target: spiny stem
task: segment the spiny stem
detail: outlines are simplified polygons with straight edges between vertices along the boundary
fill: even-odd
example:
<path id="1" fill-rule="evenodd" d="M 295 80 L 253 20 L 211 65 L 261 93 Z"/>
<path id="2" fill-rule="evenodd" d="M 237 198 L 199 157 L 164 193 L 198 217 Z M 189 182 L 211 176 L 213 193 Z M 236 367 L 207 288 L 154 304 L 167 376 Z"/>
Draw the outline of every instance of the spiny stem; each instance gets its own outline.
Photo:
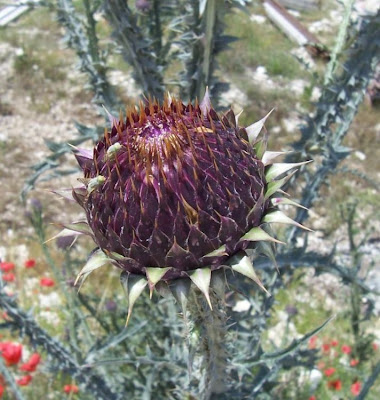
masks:
<path id="1" fill-rule="evenodd" d="M 13 394 L 15 399 L 18 400 L 25 400 L 25 398 L 19 389 L 12 374 L 11 373 L 5 365 L 3 361 L 2 357 L 0 357 L 0 376 L 2 375 L 9 386 L 11 391 Z M 2 289 L 1 287 L 0 290 Z"/>
<path id="2" fill-rule="evenodd" d="M 202 366 L 202 380 L 200 384 L 200 400 L 209 400 L 213 394 L 223 393 L 226 389 L 227 378 L 226 374 L 228 354 L 226 348 L 226 339 L 227 329 L 226 325 L 227 319 L 225 308 L 224 296 L 210 288 L 210 298 L 213 309 L 211 310 L 205 299 L 203 294 L 197 291 L 193 290 L 193 298 L 189 305 L 190 318 L 194 320 L 194 326 L 200 330 L 201 347 L 200 351 L 203 357 Z"/>
<path id="3" fill-rule="evenodd" d="M 95 398 L 101 400 L 118 400 L 122 398 L 120 394 L 115 394 L 106 381 L 107 375 L 98 375 L 94 372 L 88 369 L 82 367 L 73 355 L 71 351 L 66 349 L 62 344 L 52 337 L 43 329 L 37 324 L 31 315 L 26 313 L 20 309 L 14 299 L 4 293 L 0 285 L 0 308 L 7 312 L 8 317 L 11 324 L 29 338 L 34 345 L 44 348 L 47 354 L 58 362 L 60 366 L 60 371 L 70 374 L 79 384 Z M 16 399 L 23 399 L 20 396 Z M 0 371 L 3 375 L 5 371 Z"/>

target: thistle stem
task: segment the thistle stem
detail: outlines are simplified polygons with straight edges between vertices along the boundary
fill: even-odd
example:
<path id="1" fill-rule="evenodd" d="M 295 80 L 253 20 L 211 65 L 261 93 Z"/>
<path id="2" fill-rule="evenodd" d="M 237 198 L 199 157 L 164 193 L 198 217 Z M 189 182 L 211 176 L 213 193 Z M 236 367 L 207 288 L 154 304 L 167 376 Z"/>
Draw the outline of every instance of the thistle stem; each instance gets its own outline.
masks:
<path id="1" fill-rule="evenodd" d="M 13 394 L 15 399 L 18 400 L 25 400 L 25 398 L 22 394 L 17 385 L 13 376 L 4 363 L 2 357 L 0 357 L 0 375 L 2 375 L 8 384 L 10 388 L 10 390 Z"/>
<path id="2" fill-rule="evenodd" d="M 225 310 L 225 305 L 224 296 L 210 288 L 210 299 L 213 309 L 211 310 L 203 294 L 198 291 L 193 290 L 193 301 L 189 302 L 189 307 L 190 317 L 194 322 L 194 326 L 200 333 L 200 341 L 201 345 L 200 352 L 203 357 L 201 368 L 201 372 L 202 379 L 200 383 L 200 391 L 199 400 L 207 400 L 211 399 L 213 394 L 218 394 L 226 391 L 227 375 L 227 361 L 228 355 L 226 347 L 226 339 L 227 329 L 226 324 L 227 318 Z"/>

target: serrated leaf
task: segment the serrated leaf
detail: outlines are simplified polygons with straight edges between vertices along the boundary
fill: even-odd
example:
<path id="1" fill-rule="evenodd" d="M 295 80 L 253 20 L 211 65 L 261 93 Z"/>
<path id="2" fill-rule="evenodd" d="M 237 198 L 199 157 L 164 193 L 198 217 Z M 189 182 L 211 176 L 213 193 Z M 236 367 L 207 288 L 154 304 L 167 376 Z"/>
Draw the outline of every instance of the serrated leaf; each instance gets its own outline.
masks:
<path id="1" fill-rule="evenodd" d="M 265 353 L 261 355 L 259 361 L 249 362 L 250 367 L 267 362 L 267 360 L 274 360 L 278 361 L 282 359 L 298 349 L 303 343 L 307 343 L 309 339 L 319 333 L 334 317 L 330 317 L 319 326 L 310 332 L 309 332 L 302 337 L 298 339 L 294 339 L 290 345 L 284 349 L 271 353 Z"/>

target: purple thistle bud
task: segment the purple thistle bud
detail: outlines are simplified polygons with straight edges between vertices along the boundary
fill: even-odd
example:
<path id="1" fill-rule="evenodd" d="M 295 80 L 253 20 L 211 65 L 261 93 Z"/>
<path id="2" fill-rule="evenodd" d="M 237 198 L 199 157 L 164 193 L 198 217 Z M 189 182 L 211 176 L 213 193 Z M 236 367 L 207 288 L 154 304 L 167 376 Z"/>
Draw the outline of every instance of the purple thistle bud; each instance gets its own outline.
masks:
<path id="1" fill-rule="evenodd" d="M 73 189 L 73 197 L 85 210 L 88 223 L 81 221 L 63 226 L 68 230 L 91 236 L 98 246 L 77 276 L 76 283 L 85 279 L 93 271 L 110 262 L 122 269 L 121 282 L 127 293 L 129 301 L 127 323 L 131 314 L 133 304 L 148 285 L 151 296 L 155 286 L 160 293 L 166 293 L 164 282 L 176 280 L 169 288 L 180 300 L 187 296 L 191 281 L 203 294 L 212 310 L 209 286 L 216 285 L 218 273 L 213 271 L 226 267 L 250 278 L 265 290 L 245 250 L 252 249 L 267 256 L 276 263 L 272 243 L 282 243 L 270 235 L 268 225 L 275 223 L 291 224 L 306 229 L 277 209 L 277 204 L 300 205 L 289 199 L 279 200 L 275 195 L 288 180 L 287 172 L 306 163 L 274 163 L 274 159 L 284 153 L 266 151 L 268 135 L 265 130 L 261 138 L 261 132 L 268 115 L 245 128 L 238 126 L 238 118 L 231 109 L 223 115 L 216 114 L 207 91 L 203 101 L 185 105 L 167 94 L 162 105 L 156 101 L 140 102 L 139 109 L 127 109 L 126 119 L 115 120 L 112 116 L 112 126 L 97 143 L 92 153 L 75 148 L 78 163 L 84 173 L 83 186 Z"/>
<path id="2" fill-rule="evenodd" d="M 31 200 L 30 198 L 30 205 L 33 210 L 37 212 L 41 212 L 42 210 L 42 205 L 40 201 L 36 198 L 32 198 Z"/>
<path id="3" fill-rule="evenodd" d="M 266 182 L 263 163 L 257 158 L 244 130 L 239 129 L 231 115 L 221 117 L 212 109 L 208 94 L 200 105 L 184 105 L 179 101 L 166 99 L 162 106 L 155 102 L 140 106 L 140 111 L 129 110 L 125 121 L 119 121 L 95 146 L 93 158 L 84 165 L 80 163 L 85 173 L 88 195 L 84 198 L 74 191 L 73 195 L 86 211 L 88 221 L 98 246 L 107 254 L 116 253 L 120 256 L 117 263 L 120 268 L 132 273 L 145 275 L 147 267 L 171 268 L 166 273 L 164 279 L 172 279 L 187 276 L 186 272 L 211 265 L 211 269 L 218 269 L 229 256 L 247 247 L 249 242 L 240 240 L 244 234 L 261 223 L 261 218 L 270 205 L 264 195 Z M 118 151 L 111 158 L 108 152 L 118 144 Z"/>

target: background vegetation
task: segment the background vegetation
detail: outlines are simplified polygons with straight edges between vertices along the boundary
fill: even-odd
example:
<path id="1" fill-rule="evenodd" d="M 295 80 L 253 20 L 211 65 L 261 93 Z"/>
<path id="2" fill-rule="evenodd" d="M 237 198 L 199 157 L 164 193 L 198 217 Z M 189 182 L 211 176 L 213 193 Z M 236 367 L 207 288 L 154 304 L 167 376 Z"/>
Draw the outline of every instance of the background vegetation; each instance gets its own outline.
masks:
<path id="1" fill-rule="evenodd" d="M 316 231 L 308 236 L 295 229 L 279 231 L 279 237 L 289 243 L 277 253 L 278 274 L 269 259 L 257 258 L 255 265 L 272 296 L 268 297 L 242 278 L 230 277 L 231 289 L 227 296 L 231 326 L 229 332 L 230 382 L 224 398 L 291 399 L 375 399 L 379 389 L 379 271 L 374 267 L 379 244 L 378 227 L 379 199 L 377 185 L 379 158 L 375 144 L 379 134 L 378 105 L 364 96 L 379 61 L 379 15 L 360 17 L 346 4 L 336 15 L 349 20 L 348 30 L 339 30 L 339 24 L 333 23 L 319 36 L 331 52 L 334 65 L 318 59 L 303 61 L 306 57 L 267 20 L 256 22 L 265 13 L 260 2 L 222 1 L 135 2 L 127 9 L 123 0 L 83 1 L 58 0 L 44 3 L 0 31 L 1 93 L 0 104 L 0 174 L 3 191 L 0 200 L 1 309 L 0 392 L 4 399 L 62 398 L 99 399 L 196 399 L 201 398 L 202 374 L 197 341 L 199 331 L 187 336 L 179 308 L 172 299 L 155 297 L 152 304 L 147 297 L 137 303 L 129 328 L 124 330 L 127 306 L 117 272 L 112 267 L 95 272 L 78 294 L 73 282 L 93 245 L 81 239 L 70 247 L 71 241 L 63 238 L 45 242 L 59 231 L 51 223 L 72 221 L 80 211 L 45 192 L 47 188 L 57 190 L 74 185 L 77 174 L 68 143 L 90 147 L 108 123 L 102 105 L 116 114 L 128 104 L 135 104 L 143 93 L 161 98 L 166 89 L 186 100 L 202 95 L 207 84 L 220 111 L 232 104 L 236 113 L 244 109 L 239 121 L 244 126 L 263 117 L 271 108 L 277 108 L 267 124 L 270 150 L 294 150 L 287 158 L 295 160 L 314 159 L 313 166 L 301 171 L 286 189 L 311 211 L 294 210 L 294 217 Z M 320 11 L 304 12 L 299 17 L 307 26 L 316 27 L 337 6 L 324 1 Z"/>

